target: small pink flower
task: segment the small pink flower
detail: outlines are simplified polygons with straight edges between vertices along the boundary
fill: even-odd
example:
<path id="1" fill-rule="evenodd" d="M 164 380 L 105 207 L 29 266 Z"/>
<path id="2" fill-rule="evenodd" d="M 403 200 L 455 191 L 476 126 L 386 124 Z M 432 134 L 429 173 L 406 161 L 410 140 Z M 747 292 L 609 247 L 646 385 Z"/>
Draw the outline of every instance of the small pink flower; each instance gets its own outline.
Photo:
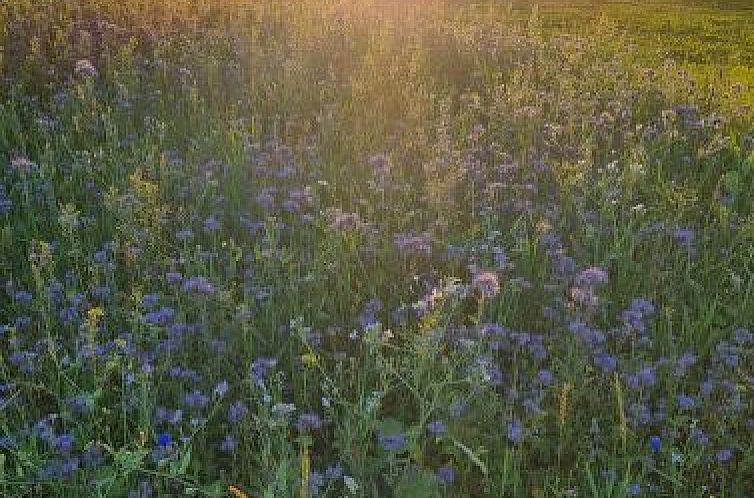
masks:
<path id="1" fill-rule="evenodd" d="M 76 62 L 74 70 L 74 74 L 79 77 L 84 78 L 93 78 L 97 76 L 98 72 L 92 62 L 87 59 L 81 59 Z"/>
<path id="2" fill-rule="evenodd" d="M 472 288 L 485 298 L 491 298 L 496 296 L 500 290 L 500 286 L 497 274 L 493 272 L 485 271 L 486 272 L 481 272 L 475 275 L 472 281 Z"/>

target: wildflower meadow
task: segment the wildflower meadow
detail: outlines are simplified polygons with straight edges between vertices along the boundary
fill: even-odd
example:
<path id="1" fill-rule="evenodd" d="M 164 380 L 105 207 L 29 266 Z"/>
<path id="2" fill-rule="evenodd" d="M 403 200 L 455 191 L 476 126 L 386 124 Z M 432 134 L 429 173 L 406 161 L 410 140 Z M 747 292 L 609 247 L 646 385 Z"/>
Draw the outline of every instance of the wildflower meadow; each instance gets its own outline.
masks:
<path id="1" fill-rule="evenodd" d="M 432 497 L 749 498 L 754 496 L 754 8 L 750 1 L 435 0 L 6 0 L 0 4 L 0 497 L 428 498 Z"/>

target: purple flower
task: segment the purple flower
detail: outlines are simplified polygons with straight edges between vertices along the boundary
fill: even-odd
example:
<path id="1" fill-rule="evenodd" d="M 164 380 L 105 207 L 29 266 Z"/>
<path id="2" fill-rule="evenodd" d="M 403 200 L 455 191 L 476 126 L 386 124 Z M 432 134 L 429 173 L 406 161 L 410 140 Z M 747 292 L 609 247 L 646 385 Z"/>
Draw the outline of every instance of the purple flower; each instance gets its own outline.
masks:
<path id="1" fill-rule="evenodd" d="M 576 270 L 576 263 L 575 259 L 570 256 L 563 254 L 560 252 L 556 252 L 551 255 L 553 269 L 558 275 L 563 276 L 567 276 L 573 274 Z"/>
<path id="2" fill-rule="evenodd" d="M 190 278 L 183 283 L 183 290 L 191 293 L 203 295 L 211 295 L 215 293 L 215 288 L 213 284 L 205 277 L 201 276 L 195 276 Z"/>
<path id="3" fill-rule="evenodd" d="M 543 369 L 538 372 L 538 381 L 544 386 L 551 386 L 554 382 L 554 377 L 553 372 L 547 369 Z"/>
<path id="4" fill-rule="evenodd" d="M 204 230 L 208 232 L 212 232 L 217 231 L 220 227 L 220 222 L 216 216 L 212 215 L 205 219 L 204 224 Z"/>
<path id="5" fill-rule="evenodd" d="M 710 443 L 710 439 L 703 429 L 695 427 L 691 431 L 691 440 L 697 444 L 701 446 L 706 446 Z"/>
<path id="6" fill-rule="evenodd" d="M 150 310 L 154 308 L 158 304 L 160 297 L 159 293 L 151 293 L 143 296 L 142 301 L 142 305 L 145 309 Z"/>
<path id="7" fill-rule="evenodd" d="M 337 480 L 341 478 L 344 473 L 344 469 L 339 463 L 332 466 L 327 467 L 325 471 L 325 475 L 326 479 L 331 480 Z"/>
<path id="8" fill-rule="evenodd" d="M 418 234 L 411 232 L 405 233 L 397 234 L 394 239 L 395 244 L 401 253 L 405 255 L 409 255 L 430 256 L 432 249 L 432 242 L 430 236 L 427 234 Z"/>
<path id="9" fill-rule="evenodd" d="M 325 483 L 325 478 L 320 472 L 316 471 L 311 471 L 309 477 L 309 494 L 312 496 L 317 496 L 320 494 L 321 488 Z"/>
<path id="10" fill-rule="evenodd" d="M 227 380 L 223 380 L 215 386 L 214 391 L 214 395 L 218 398 L 222 398 L 227 392 L 229 388 L 229 385 Z"/>
<path id="11" fill-rule="evenodd" d="M 199 390 L 195 390 L 188 393 L 184 396 L 184 402 L 187 407 L 191 409 L 203 409 L 209 403 L 209 398 L 203 393 Z"/>
<path id="12" fill-rule="evenodd" d="M 230 405 L 228 412 L 228 420 L 231 424 L 235 425 L 239 423 L 248 413 L 248 409 L 246 405 L 243 401 L 239 400 Z"/>
<path id="13" fill-rule="evenodd" d="M 598 267 L 590 267 L 581 271 L 576 277 L 575 281 L 577 285 L 581 286 L 592 287 L 605 284 L 608 282 L 608 273 L 605 269 Z"/>
<path id="14" fill-rule="evenodd" d="M 697 356 L 690 352 L 685 352 L 677 361 L 677 365 L 675 370 L 675 374 L 680 377 L 685 376 L 690 368 L 697 362 Z"/>
<path id="15" fill-rule="evenodd" d="M 690 251 L 692 250 L 694 245 L 695 239 L 695 231 L 690 228 L 676 228 L 673 233 L 673 236 L 678 243 L 683 247 Z"/>
<path id="16" fill-rule="evenodd" d="M 633 483 L 628 487 L 627 492 L 628 496 L 632 497 L 636 497 L 640 495 L 642 491 L 642 486 L 638 483 Z"/>
<path id="17" fill-rule="evenodd" d="M 437 469 L 436 474 L 437 479 L 443 484 L 446 485 L 451 484 L 455 479 L 455 471 L 453 467 L 449 465 L 445 465 Z"/>
<path id="18" fill-rule="evenodd" d="M 746 329 L 740 328 L 734 332 L 735 336 L 735 340 L 737 344 L 742 345 L 746 345 L 751 344 L 754 340 L 754 334 L 750 331 Z"/>
<path id="19" fill-rule="evenodd" d="M 277 364 L 277 359 L 273 358 L 263 357 L 262 358 L 258 358 L 252 362 L 251 369 L 251 374 L 253 379 L 257 385 L 261 386 L 264 382 L 271 371 Z"/>
<path id="20" fill-rule="evenodd" d="M 162 326 L 168 325 L 174 321 L 176 316 L 176 309 L 169 307 L 163 307 L 158 310 L 149 312 L 144 315 L 144 322 L 151 325 Z"/>
<path id="21" fill-rule="evenodd" d="M 437 437 L 441 436 L 447 433 L 448 427 L 443 421 L 439 420 L 435 420 L 427 424 L 427 428 L 428 432 Z"/>
<path id="22" fill-rule="evenodd" d="M 605 352 L 600 352 L 594 356 L 593 360 L 596 366 L 602 370 L 606 374 L 612 373 L 617 367 L 617 359 L 613 356 Z"/>
<path id="23" fill-rule="evenodd" d="M 392 166 L 390 158 L 386 154 L 382 153 L 378 153 L 371 156 L 368 160 L 368 165 L 372 168 L 374 176 L 381 177 L 385 177 L 391 170 Z"/>
<path id="24" fill-rule="evenodd" d="M 76 61 L 74 68 L 74 74 L 78 77 L 82 79 L 89 79 L 94 78 L 98 75 L 98 71 L 91 61 L 87 59 L 81 59 Z"/>
<path id="25" fill-rule="evenodd" d="M 237 448 L 238 444 L 236 439 L 232 435 L 228 434 L 224 438 L 220 444 L 220 449 L 225 453 L 231 454 L 235 452 Z"/>
<path id="26" fill-rule="evenodd" d="M 399 452 L 405 449 L 407 443 L 407 439 L 406 435 L 401 433 L 395 434 L 386 434 L 380 431 L 377 436 L 378 443 L 381 448 L 387 451 L 394 452 Z"/>
<path id="27" fill-rule="evenodd" d="M 91 412 L 94 406 L 93 399 L 87 395 L 79 394 L 68 397 L 65 401 L 66 405 L 70 408 L 72 412 L 78 415 L 83 415 Z"/>
<path id="28" fill-rule="evenodd" d="M 83 467 L 88 468 L 96 468 L 100 466 L 105 462 L 105 458 L 103 454 L 100 446 L 96 444 L 91 444 L 81 453 L 81 463 Z"/>
<path id="29" fill-rule="evenodd" d="M 679 408 L 684 411 L 693 409 L 695 406 L 695 399 L 691 396 L 684 394 L 679 394 L 677 398 L 678 402 Z"/>
<path id="30" fill-rule="evenodd" d="M 177 272 L 167 272 L 165 275 L 166 282 L 169 284 L 176 284 L 180 283 L 183 279 L 183 277 L 181 273 Z"/>
<path id="31" fill-rule="evenodd" d="M 631 329 L 635 330 L 642 334 L 646 332 L 647 328 L 646 319 L 655 313 L 655 306 L 649 301 L 642 298 L 635 298 L 632 302 L 630 307 L 622 312 L 621 317 L 624 324 Z"/>
<path id="32" fill-rule="evenodd" d="M 720 342 L 716 347 L 716 351 L 718 355 L 729 367 L 734 368 L 738 367 L 738 352 L 737 347 L 727 342 Z"/>
<path id="33" fill-rule="evenodd" d="M 66 479 L 70 477 L 79 469 L 79 457 L 70 457 L 63 459 L 56 459 L 47 463 L 38 470 L 38 478 L 43 481 L 48 480 L 55 480 Z"/>
<path id="34" fill-rule="evenodd" d="M 716 457 L 719 463 L 726 463 L 730 461 L 732 459 L 733 455 L 733 450 L 730 448 L 723 448 L 718 451 Z"/>
<path id="35" fill-rule="evenodd" d="M 0 214 L 5 215 L 9 213 L 13 205 L 13 203 L 9 197 L 8 197 L 6 189 L 4 185 L 0 185 Z"/>
<path id="36" fill-rule="evenodd" d="M 523 439 L 524 435 L 524 431 L 523 427 L 521 423 L 517 418 L 513 418 L 508 424 L 507 432 L 508 438 L 511 442 L 515 444 L 519 444 Z"/>
<path id="37" fill-rule="evenodd" d="M 332 228 L 338 231 L 344 232 L 355 231 L 364 225 L 357 213 L 344 213 L 339 211 L 334 214 L 332 224 L 331 223 Z"/>
<path id="38" fill-rule="evenodd" d="M 75 443 L 75 439 L 73 435 L 66 433 L 57 437 L 54 442 L 54 447 L 60 454 L 65 456 L 70 455 L 73 449 Z"/>
<path id="39" fill-rule="evenodd" d="M 653 387 L 657 381 L 656 372 L 654 368 L 650 367 L 646 367 L 637 374 L 641 383 L 645 386 L 649 387 Z"/>
<path id="40" fill-rule="evenodd" d="M 319 415 L 315 413 L 304 413 L 299 416 L 296 426 L 299 432 L 305 432 L 315 430 L 319 430 L 322 425 L 322 421 Z"/>
<path id="41" fill-rule="evenodd" d="M 497 274 L 493 272 L 485 271 L 476 274 L 472 281 L 471 288 L 484 298 L 493 298 L 500 292 L 500 286 Z"/>
<path id="42" fill-rule="evenodd" d="M 18 442 L 14 436 L 0 436 L 0 450 L 4 450 L 8 451 L 13 450 L 18 448 Z"/>
<path id="43" fill-rule="evenodd" d="M 275 205 L 275 199 L 273 193 L 270 189 L 265 189 L 256 196 L 256 202 L 262 209 L 267 210 L 272 210 Z"/>
<path id="44" fill-rule="evenodd" d="M 152 498 L 154 495 L 154 490 L 150 482 L 146 480 L 139 481 L 138 487 L 129 491 L 128 498 Z"/>
<path id="45" fill-rule="evenodd" d="M 15 301 L 21 304 L 27 304 L 32 301 L 33 297 L 33 294 L 27 291 L 21 290 L 20 290 L 15 293 L 14 297 Z"/>
<path id="46" fill-rule="evenodd" d="M 366 329 L 379 323 L 378 313 L 382 310 L 383 306 L 382 301 L 376 298 L 366 303 L 359 317 L 359 324 L 362 329 Z"/>
<path id="47" fill-rule="evenodd" d="M 162 448 L 166 448 L 172 445 L 173 442 L 171 434 L 166 432 L 163 432 L 158 434 L 157 441 L 158 446 Z"/>

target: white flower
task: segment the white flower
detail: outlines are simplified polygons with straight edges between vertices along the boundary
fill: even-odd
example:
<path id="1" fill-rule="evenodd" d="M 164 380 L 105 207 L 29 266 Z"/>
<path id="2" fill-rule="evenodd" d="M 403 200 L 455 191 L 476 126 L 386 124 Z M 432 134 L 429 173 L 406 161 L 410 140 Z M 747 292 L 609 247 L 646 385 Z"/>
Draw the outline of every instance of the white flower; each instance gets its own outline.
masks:
<path id="1" fill-rule="evenodd" d="M 359 488 L 358 484 L 354 478 L 349 476 L 345 476 L 343 477 L 344 483 L 349 492 L 353 494 L 356 494 Z"/>

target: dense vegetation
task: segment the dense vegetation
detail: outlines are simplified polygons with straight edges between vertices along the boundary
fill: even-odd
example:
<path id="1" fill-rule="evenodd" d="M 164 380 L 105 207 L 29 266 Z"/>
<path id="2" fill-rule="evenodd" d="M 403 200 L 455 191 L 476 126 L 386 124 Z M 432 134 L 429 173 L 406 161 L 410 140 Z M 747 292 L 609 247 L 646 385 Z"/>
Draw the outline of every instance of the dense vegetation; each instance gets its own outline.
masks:
<path id="1" fill-rule="evenodd" d="M 754 493 L 754 67 L 754 11 L 732 2 L 654 3 L 544 2 L 357 0 L 9 0 L 0 7 L 0 496 L 22 496 L 453 497 L 751 497 Z"/>

